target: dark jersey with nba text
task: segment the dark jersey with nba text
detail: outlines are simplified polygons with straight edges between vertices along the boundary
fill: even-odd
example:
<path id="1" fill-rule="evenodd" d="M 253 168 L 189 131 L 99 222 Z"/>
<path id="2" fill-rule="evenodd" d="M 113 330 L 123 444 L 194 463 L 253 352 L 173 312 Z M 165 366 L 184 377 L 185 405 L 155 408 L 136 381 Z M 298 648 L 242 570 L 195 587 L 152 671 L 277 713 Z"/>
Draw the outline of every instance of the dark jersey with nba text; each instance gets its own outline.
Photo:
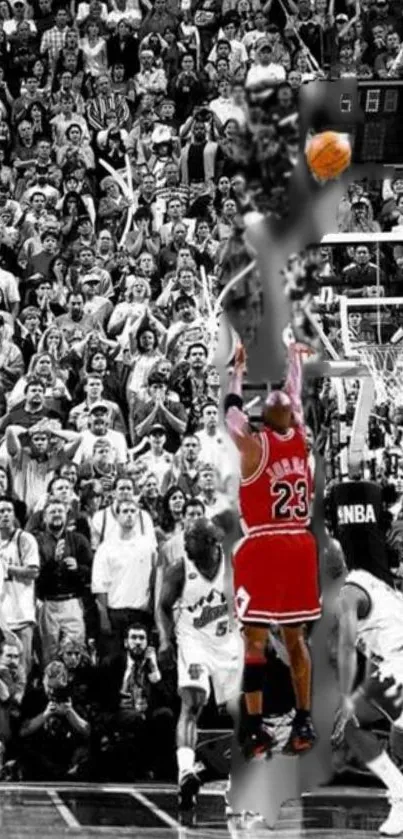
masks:
<path id="1" fill-rule="evenodd" d="M 262 455 L 260 463 L 254 474 L 247 479 L 241 481 L 239 499 L 243 529 L 246 534 L 259 532 L 300 531 L 306 529 L 309 523 L 309 505 L 312 483 L 308 462 L 308 453 L 304 433 L 299 427 L 290 429 L 284 436 L 266 427 L 260 434 L 262 449 Z"/>
<path id="2" fill-rule="evenodd" d="M 332 533 L 340 543 L 344 553 L 348 570 L 359 569 L 365 570 L 392 585 L 395 581 L 389 569 L 389 561 L 386 538 L 387 520 L 384 488 L 376 483 L 368 481 L 357 480 L 343 482 L 333 486 L 329 493 L 326 503 L 327 515 Z"/>

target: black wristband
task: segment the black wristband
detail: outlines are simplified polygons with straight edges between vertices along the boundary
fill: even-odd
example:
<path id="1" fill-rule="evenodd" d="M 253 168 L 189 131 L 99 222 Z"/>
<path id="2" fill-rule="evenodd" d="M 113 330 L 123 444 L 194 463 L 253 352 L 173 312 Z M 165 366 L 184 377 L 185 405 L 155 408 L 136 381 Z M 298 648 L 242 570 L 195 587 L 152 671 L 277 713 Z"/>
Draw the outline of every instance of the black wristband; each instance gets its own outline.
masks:
<path id="1" fill-rule="evenodd" d="M 243 401 L 242 397 L 236 394 L 230 394 L 225 397 L 224 402 L 224 410 L 225 414 L 231 407 L 236 407 L 242 410 L 243 406 Z"/>

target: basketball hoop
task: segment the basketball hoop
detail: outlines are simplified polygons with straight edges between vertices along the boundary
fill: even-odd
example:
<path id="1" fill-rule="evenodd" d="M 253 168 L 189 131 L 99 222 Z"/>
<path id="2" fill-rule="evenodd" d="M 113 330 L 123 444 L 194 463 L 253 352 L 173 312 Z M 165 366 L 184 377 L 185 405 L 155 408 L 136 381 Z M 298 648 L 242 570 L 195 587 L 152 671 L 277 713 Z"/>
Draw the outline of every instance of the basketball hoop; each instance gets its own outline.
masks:
<path id="1" fill-rule="evenodd" d="M 403 405 L 403 345 L 390 345 L 370 344 L 362 343 L 354 348 L 358 356 L 368 368 L 375 385 L 375 389 L 376 401 L 380 403 L 389 402 L 396 405 Z"/>

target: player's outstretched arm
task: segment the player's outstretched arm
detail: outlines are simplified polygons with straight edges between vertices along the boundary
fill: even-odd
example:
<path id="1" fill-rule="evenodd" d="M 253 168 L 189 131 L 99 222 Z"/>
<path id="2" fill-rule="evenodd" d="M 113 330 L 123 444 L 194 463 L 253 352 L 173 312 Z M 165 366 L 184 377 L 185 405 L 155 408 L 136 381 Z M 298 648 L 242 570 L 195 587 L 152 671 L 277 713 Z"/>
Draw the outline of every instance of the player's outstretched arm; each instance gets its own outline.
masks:
<path id="1" fill-rule="evenodd" d="M 233 371 L 229 389 L 224 401 L 225 422 L 228 433 L 242 455 L 242 465 L 243 477 L 247 477 L 247 472 L 253 473 L 260 461 L 262 452 L 262 446 L 259 437 L 251 431 L 247 415 L 243 412 L 242 387 L 243 379 L 246 363 L 246 355 L 243 345 L 239 344 L 236 351 Z"/>
<path id="2" fill-rule="evenodd" d="M 288 372 L 284 387 L 284 390 L 287 394 L 290 400 L 295 424 L 300 427 L 304 427 L 304 422 L 302 400 L 302 385 L 303 379 L 301 354 L 298 350 L 298 345 L 292 342 L 288 347 Z"/>

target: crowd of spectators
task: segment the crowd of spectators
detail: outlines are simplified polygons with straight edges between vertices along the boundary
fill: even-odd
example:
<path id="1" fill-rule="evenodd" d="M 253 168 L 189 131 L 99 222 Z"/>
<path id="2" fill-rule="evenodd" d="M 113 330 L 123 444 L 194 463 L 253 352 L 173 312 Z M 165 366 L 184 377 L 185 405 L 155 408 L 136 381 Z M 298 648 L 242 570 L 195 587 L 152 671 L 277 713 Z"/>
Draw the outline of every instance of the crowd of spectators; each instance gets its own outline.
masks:
<path id="1" fill-rule="evenodd" d="M 401 76 L 402 7 L 391 0 L 315 0 L 267 0 L 114 0 L 64 3 L 60 0 L 0 0 L 0 610 L 2 629 L 0 664 L 0 744 L 2 776 L 38 780 L 63 778 L 121 780 L 125 777 L 174 777 L 176 698 L 174 673 L 161 673 L 155 650 L 154 610 L 164 569 L 182 550 L 182 530 L 198 516 L 219 517 L 231 506 L 237 479 L 219 423 L 220 379 L 212 363 L 215 326 L 212 314 L 222 283 L 228 279 L 228 242 L 242 239 L 242 215 L 259 208 L 282 215 L 290 176 L 299 156 L 298 93 L 302 82 L 319 77 L 350 75 L 361 69 L 380 78 Z M 351 194 L 340 211 L 340 230 L 392 229 L 400 224 L 402 184 L 396 180 L 375 207 L 372 193 L 360 214 Z"/>

